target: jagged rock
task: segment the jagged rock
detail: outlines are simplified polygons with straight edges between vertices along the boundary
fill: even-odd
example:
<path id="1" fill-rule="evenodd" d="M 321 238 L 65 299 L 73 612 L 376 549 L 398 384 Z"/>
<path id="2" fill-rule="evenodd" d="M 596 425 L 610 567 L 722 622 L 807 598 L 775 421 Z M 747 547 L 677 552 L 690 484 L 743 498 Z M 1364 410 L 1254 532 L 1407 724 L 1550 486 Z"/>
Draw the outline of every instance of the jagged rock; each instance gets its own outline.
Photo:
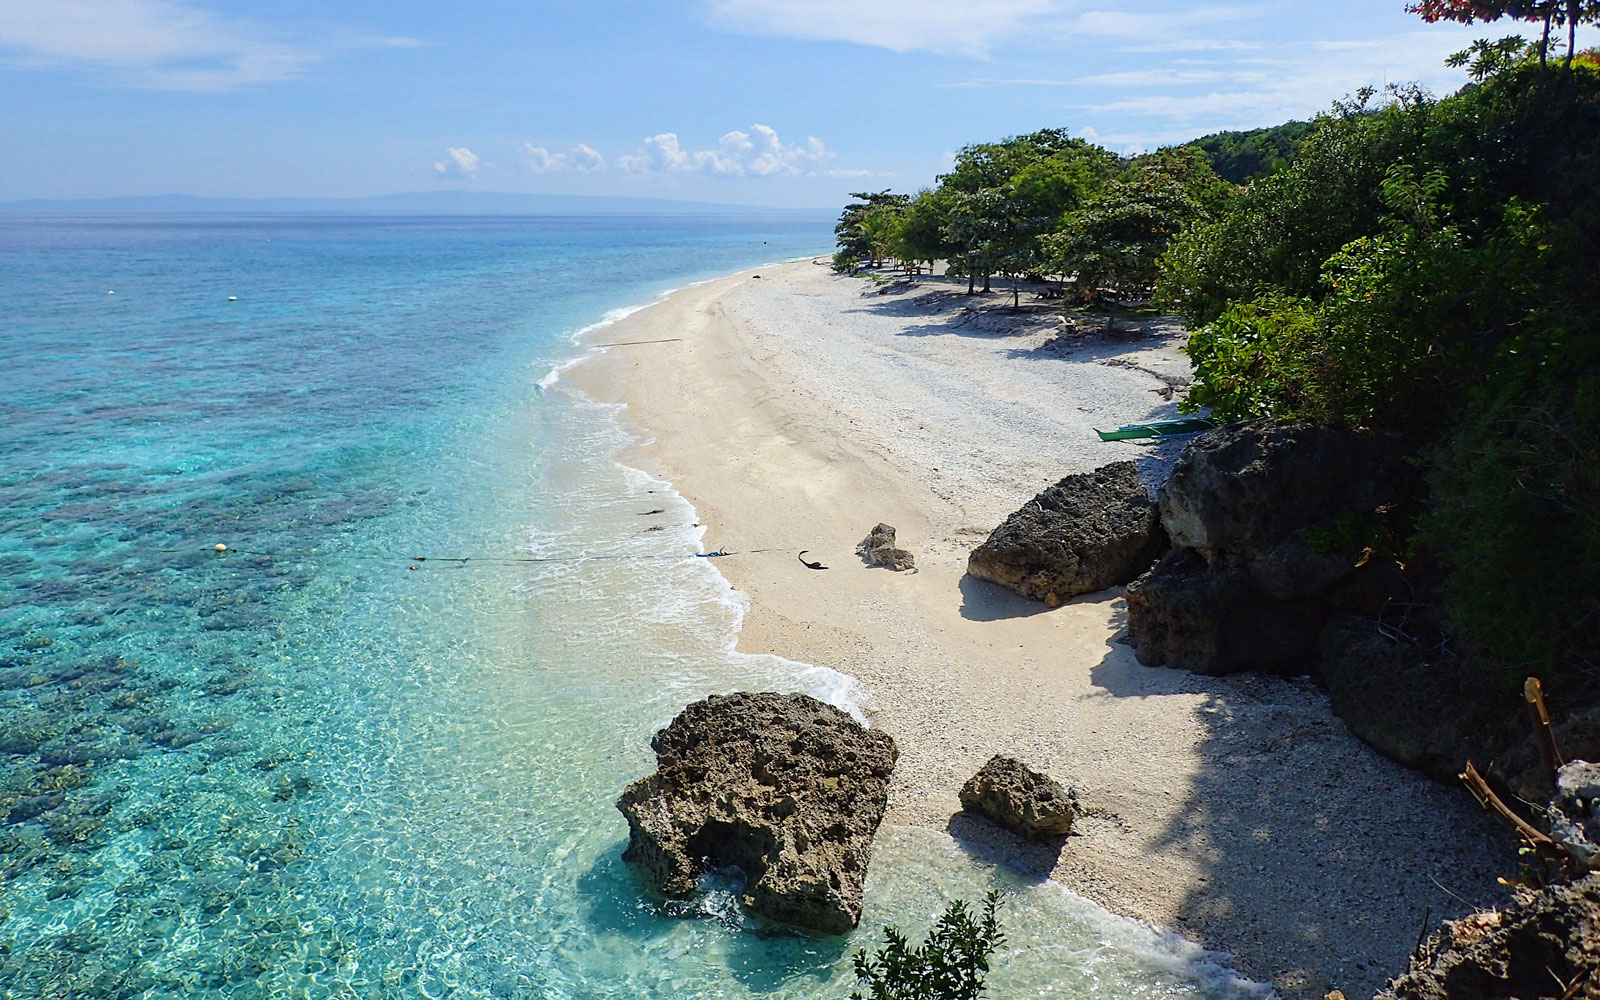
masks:
<path id="1" fill-rule="evenodd" d="M 1041 840 L 1068 834 L 1079 809 L 1075 791 L 1011 758 L 996 755 L 963 786 L 959 796 L 963 808 L 982 814 L 1004 828 L 1023 837 Z"/>
<path id="2" fill-rule="evenodd" d="M 1068 476 L 1042 492 L 1009 517 L 969 557 L 967 574 L 1008 588 L 1053 607 L 1074 596 L 1127 583 L 1149 568 L 1166 544 L 1155 504 L 1145 489 L 1132 462 L 1118 462 L 1088 473 Z"/>
<path id="3" fill-rule="evenodd" d="M 1195 439 L 1182 454 L 1159 492 L 1160 519 L 1174 547 L 1198 552 L 1210 565 L 1232 565 L 1244 569 L 1267 596 L 1282 600 L 1308 597 L 1352 571 L 1367 540 L 1359 529 L 1358 518 L 1408 497 L 1416 475 L 1406 461 L 1405 439 L 1399 435 L 1363 433 L 1304 424 L 1258 421 L 1220 428 Z"/>
<path id="4" fill-rule="evenodd" d="M 1514 795 L 1527 801 L 1545 801 L 1556 791 L 1554 779 L 1532 734 L 1528 733 L 1524 714 L 1517 712 L 1516 744 L 1496 757 L 1491 776 L 1503 781 Z M 1600 708 L 1590 708 L 1555 720 L 1553 728 L 1557 747 L 1565 758 L 1576 760 L 1600 761 Z"/>
<path id="5" fill-rule="evenodd" d="M 1341 615 L 1327 625 L 1319 642 L 1319 670 L 1327 689 L 1331 707 L 1357 737 L 1391 759 L 1442 781 L 1454 782 L 1469 759 L 1492 760 L 1498 721 L 1485 716 L 1483 690 L 1454 662 L 1441 663 L 1428 659 L 1417 646 L 1385 637 L 1373 620 Z"/>
<path id="6" fill-rule="evenodd" d="M 674 899 L 693 895 L 699 875 L 709 870 L 737 867 L 746 875 L 743 903 L 751 911 L 776 922 L 832 933 L 845 933 L 858 923 L 872 839 L 887 806 L 887 783 L 899 754 L 892 737 L 863 727 L 843 711 L 801 694 L 740 693 L 711 697 L 688 706 L 652 739 L 659 770 L 629 786 L 617 802 L 630 827 L 630 842 L 625 854 L 649 892 Z"/>
<path id="7" fill-rule="evenodd" d="M 1164 665 L 1206 674 L 1226 674 L 1246 670 L 1302 670 L 1315 653 L 1315 643 L 1327 613 L 1315 602 L 1275 600 L 1259 590 L 1246 572 L 1236 568 L 1212 568 L 1196 553 L 1173 549 L 1149 571 L 1129 585 L 1126 596 L 1130 640 L 1140 664 Z"/>
<path id="8" fill-rule="evenodd" d="M 1600 855 L 1600 765 L 1580 760 L 1570 762 L 1560 768 L 1557 776 L 1555 797 L 1551 801 L 1546 814 L 1548 832 L 1584 871 L 1593 870 Z"/>
<path id="9" fill-rule="evenodd" d="M 1511 905 L 1500 911 L 1483 911 L 1447 923 L 1414 954 L 1405 973 L 1390 982 L 1376 1000 L 1486 1000 L 1591 997 L 1600 981 L 1600 874 L 1591 874 L 1575 882 L 1519 892 Z"/>
<path id="10" fill-rule="evenodd" d="M 897 571 L 910 570 L 915 566 L 914 555 L 910 552 L 896 547 L 896 528 L 879 522 L 858 545 L 856 553 L 868 563 Z"/>

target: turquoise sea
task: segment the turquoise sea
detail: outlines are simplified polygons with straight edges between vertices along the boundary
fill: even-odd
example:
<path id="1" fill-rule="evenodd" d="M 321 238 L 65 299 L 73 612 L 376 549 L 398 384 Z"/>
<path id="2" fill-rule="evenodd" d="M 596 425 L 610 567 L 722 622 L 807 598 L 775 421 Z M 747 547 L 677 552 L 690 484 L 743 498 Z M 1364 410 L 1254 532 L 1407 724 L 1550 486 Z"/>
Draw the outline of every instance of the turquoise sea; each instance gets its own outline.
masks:
<path id="1" fill-rule="evenodd" d="M 1003 889 L 1010 946 L 998 957 L 994 997 L 1231 997 L 1258 994 L 1200 950 L 966 854 L 940 832 L 887 828 L 880 832 L 862 929 L 847 939 L 810 938 L 747 925 L 725 883 L 690 904 L 662 908 L 644 899 L 619 857 L 627 828 L 612 803 L 626 782 L 651 770 L 648 737 L 690 699 L 734 689 L 805 690 L 850 708 L 850 680 L 825 669 L 731 652 L 743 607 L 710 560 L 695 557 L 702 532 L 681 496 L 611 457 L 630 440 L 615 408 L 588 402 L 551 374 L 580 354 L 573 335 L 689 281 L 831 248 L 827 220 L 634 217 L 400 218 L 123 216 L 0 220 L 0 892 L 0 998 L 736 998 L 847 997 L 852 951 L 875 943 L 886 921 L 918 934 L 947 898 Z M 638 513 L 658 507 L 670 530 L 645 532 Z"/>

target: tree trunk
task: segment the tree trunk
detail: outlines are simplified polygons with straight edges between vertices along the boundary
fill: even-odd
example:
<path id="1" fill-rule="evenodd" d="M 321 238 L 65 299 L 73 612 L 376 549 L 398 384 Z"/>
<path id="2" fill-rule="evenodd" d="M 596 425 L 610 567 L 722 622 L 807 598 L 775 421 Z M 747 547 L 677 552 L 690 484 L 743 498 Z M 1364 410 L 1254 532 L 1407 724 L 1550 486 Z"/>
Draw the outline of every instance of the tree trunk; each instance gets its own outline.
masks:
<path id="1" fill-rule="evenodd" d="M 985 293 L 989 293 L 992 291 L 991 286 L 991 275 L 987 272 L 984 276 L 983 289 L 981 290 Z"/>
<path id="2" fill-rule="evenodd" d="M 1019 284 L 1018 280 L 1014 279 L 1012 280 L 1013 300 L 1013 308 L 1015 309 L 1019 307 Z"/>
<path id="3" fill-rule="evenodd" d="M 1539 53 L 1539 63 L 1542 70 L 1547 66 L 1547 55 L 1553 12 L 1547 10 L 1544 15 L 1542 32 Z"/>
<path id="4" fill-rule="evenodd" d="M 1580 13 L 1580 0 L 1568 0 L 1567 8 L 1568 22 L 1568 50 L 1565 62 L 1566 68 L 1570 70 L 1575 54 L 1575 35 Z"/>
<path id="5" fill-rule="evenodd" d="M 975 275 L 969 269 L 969 283 L 966 295 L 971 295 L 975 294 Z"/>

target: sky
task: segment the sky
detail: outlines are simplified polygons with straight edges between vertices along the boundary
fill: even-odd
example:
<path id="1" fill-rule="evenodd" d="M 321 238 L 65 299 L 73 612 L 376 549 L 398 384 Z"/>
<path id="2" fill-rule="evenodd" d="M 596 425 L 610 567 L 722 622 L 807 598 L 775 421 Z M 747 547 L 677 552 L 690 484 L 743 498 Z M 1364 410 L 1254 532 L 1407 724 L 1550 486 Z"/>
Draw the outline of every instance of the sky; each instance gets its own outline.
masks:
<path id="1" fill-rule="evenodd" d="M 850 190 L 926 187 L 962 145 L 1057 126 L 1123 153 L 1313 115 L 1362 86 L 1414 80 L 1443 95 L 1466 81 L 1443 61 L 1474 38 L 1509 35 L 1514 25 L 1426 25 L 1395 0 L 1256 3 L 1015 0 L 350 0 L 0 0 L 0 200 L 182 194 L 234 197 L 355 196 L 444 189 L 638 196 L 791 207 L 836 207 Z M 1588 29 L 1579 45 L 1594 45 L 1600 34 Z"/>

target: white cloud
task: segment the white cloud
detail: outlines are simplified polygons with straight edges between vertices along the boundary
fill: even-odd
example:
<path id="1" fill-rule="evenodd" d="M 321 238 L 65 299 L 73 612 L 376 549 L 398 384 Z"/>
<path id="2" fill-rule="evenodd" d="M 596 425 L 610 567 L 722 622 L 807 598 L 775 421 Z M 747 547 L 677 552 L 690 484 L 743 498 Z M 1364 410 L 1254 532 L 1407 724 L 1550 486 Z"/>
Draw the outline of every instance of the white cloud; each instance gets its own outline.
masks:
<path id="1" fill-rule="evenodd" d="M 724 134 L 715 148 L 698 150 L 683 149 L 677 133 L 663 133 L 647 138 L 642 153 L 617 157 L 618 168 L 631 173 L 701 173 L 719 176 L 795 176 L 810 172 L 833 155 L 818 138 L 810 137 L 803 143 L 785 144 L 772 127 L 756 124 L 748 132 L 736 130 Z"/>
<path id="2" fill-rule="evenodd" d="M 986 57 L 993 44 L 1037 27 L 1037 19 L 1055 16 L 1067 5 L 1061 0 L 874 0 L 864 3 L 859 0 L 709 0 L 711 26 L 733 32 L 827 41 L 841 41 L 885 48 L 898 52 L 925 51 L 948 55 Z"/>
<path id="3" fill-rule="evenodd" d="M 452 179 L 461 178 L 472 179 L 477 176 L 480 166 L 480 157 L 467 147 L 446 149 L 447 156 L 445 160 L 434 163 L 433 167 L 436 176 L 442 179 Z"/>
<path id="4" fill-rule="evenodd" d="M 423 45 L 415 39 L 388 37 L 333 37 L 313 43 L 289 38 L 254 21 L 213 13 L 194 0 L 5 0 L 0 5 L 0 52 L 7 52 L 11 66 L 35 69 L 87 69 L 106 73 L 124 84 L 149 89 L 216 92 L 292 79 L 341 48 L 408 48 Z"/>
<path id="5" fill-rule="evenodd" d="M 1444 56 L 1465 46 L 1466 34 L 1434 28 L 1368 40 L 1332 40 L 1282 46 L 1272 58 L 1251 59 L 1247 70 L 1236 60 L 1215 64 L 1219 86 L 1198 90 L 1177 85 L 1169 92 L 1146 93 L 1080 106 L 1097 117 L 1108 116 L 1146 147 L 1189 138 L 1207 132 L 1272 124 L 1293 118 L 1305 119 L 1329 108 L 1333 100 L 1346 96 L 1365 84 L 1380 88 L 1387 83 L 1417 81 L 1441 94 L 1451 92 L 1466 79 L 1461 71 L 1443 67 Z M 1133 80 L 1119 80 L 1122 89 L 1128 89 Z M 1174 71 L 1173 76 L 1182 77 L 1188 71 Z"/>
<path id="6" fill-rule="evenodd" d="M 604 157 L 596 150 L 584 143 L 579 143 L 567 156 L 574 169 L 584 173 L 596 172 L 604 169 L 606 165 Z"/>
<path id="7" fill-rule="evenodd" d="M 524 143 L 519 149 L 529 170 L 535 173 L 551 173 L 572 170 L 584 173 L 592 173 L 605 169 L 606 159 L 596 150 L 584 143 L 580 143 L 567 153 L 552 153 L 546 148 Z"/>
<path id="8" fill-rule="evenodd" d="M 182 0 L 6 0 L 0 7 L 0 45 L 15 52 L 25 67 L 89 67 L 112 71 L 130 83 L 154 89 L 217 91 L 293 78 L 321 57 L 317 52 L 285 41 L 250 21 L 221 17 Z"/>

